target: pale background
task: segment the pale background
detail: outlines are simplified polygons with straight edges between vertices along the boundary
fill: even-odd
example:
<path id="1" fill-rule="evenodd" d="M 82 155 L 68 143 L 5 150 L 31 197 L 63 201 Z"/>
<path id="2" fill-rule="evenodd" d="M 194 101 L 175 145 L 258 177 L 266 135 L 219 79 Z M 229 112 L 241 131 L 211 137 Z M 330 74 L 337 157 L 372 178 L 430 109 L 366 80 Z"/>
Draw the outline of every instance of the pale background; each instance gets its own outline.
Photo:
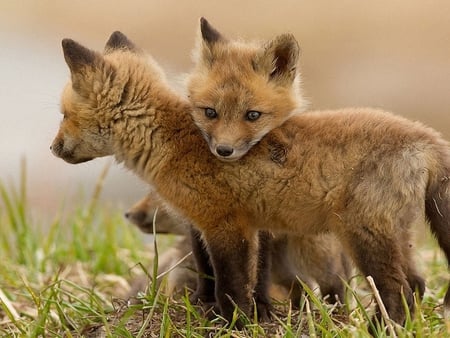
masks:
<path id="1" fill-rule="evenodd" d="M 68 77 L 68 72 L 62 56 L 60 44 L 62 38 L 70 37 L 94 49 L 102 50 L 106 40 L 114 30 L 120 30 L 155 57 L 169 73 L 170 78 L 189 71 L 192 65 L 190 54 L 193 47 L 200 17 L 204 16 L 221 32 L 231 38 L 237 37 L 267 39 L 283 32 L 292 32 L 299 41 L 302 51 L 301 62 L 304 88 L 313 108 L 337 108 L 347 106 L 369 106 L 380 107 L 414 119 L 418 119 L 442 132 L 450 140 L 450 2 L 446 0 L 436 1 L 409 0 L 401 1 L 249 1 L 166 1 L 23 1 L 0 0 L 0 182 L 6 185 L 17 185 L 21 157 L 27 160 L 28 194 L 32 211 L 45 218 L 55 215 L 63 204 L 68 208 L 76 198 L 88 197 L 96 180 L 107 160 L 100 160 L 76 166 L 67 164 L 50 153 L 49 146 L 57 130 L 60 118 L 58 111 L 59 95 Z M 107 179 L 102 197 L 104 202 L 123 209 L 145 194 L 146 188 L 132 174 L 114 164 Z"/>

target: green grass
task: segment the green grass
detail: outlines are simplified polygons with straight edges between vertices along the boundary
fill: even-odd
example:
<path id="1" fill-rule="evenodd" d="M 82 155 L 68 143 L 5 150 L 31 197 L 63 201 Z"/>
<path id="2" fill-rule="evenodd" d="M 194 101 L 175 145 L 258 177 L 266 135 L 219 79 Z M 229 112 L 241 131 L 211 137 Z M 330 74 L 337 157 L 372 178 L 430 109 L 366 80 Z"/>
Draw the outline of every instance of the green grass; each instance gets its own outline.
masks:
<path id="1" fill-rule="evenodd" d="M 164 249 L 154 243 L 150 247 L 143 242 L 140 232 L 122 219 L 122 210 L 111 210 L 98 203 L 105 171 L 100 178 L 92 198 L 69 215 L 63 217 L 61 212 L 50 224 L 40 224 L 31 218 L 26 196 L 26 179 L 24 170 L 17 188 L 0 182 L 0 255 L 2 262 L 0 273 L 0 337 L 69 337 L 96 336 L 100 332 L 107 337 L 224 337 L 261 337 L 265 336 L 288 337 L 369 337 L 367 325 L 373 303 L 370 290 L 360 276 L 354 279 L 348 292 L 348 301 L 344 307 L 336 308 L 326 304 L 305 286 L 308 295 L 296 310 L 292 309 L 287 302 L 277 304 L 272 321 L 261 325 L 254 317 L 246 319 L 246 328 L 239 332 L 232 329 L 233 323 L 226 327 L 219 317 L 208 321 L 197 307 L 190 303 L 188 294 L 173 298 L 166 295 L 163 288 L 151 282 L 146 293 L 140 296 L 142 303 L 132 306 L 124 300 L 133 276 L 137 274 L 147 274 L 152 280 L 156 278 L 158 253 Z M 391 323 L 391 328 L 397 337 L 450 337 L 450 324 L 442 318 L 442 302 L 448 278 L 446 263 L 433 241 L 429 237 L 420 244 L 421 257 L 418 262 L 427 281 L 428 288 L 424 299 L 417 303 L 417 310 L 410 317 L 403 328 Z M 384 325 L 378 329 L 379 337 L 388 337 L 389 330 Z M 156 259 L 151 264 L 152 254 Z"/>
<path id="2" fill-rule="evenodd" d="M 123 220 L 121 210 L 109 210 L 98 205 L 101 178 L 90 201 L 85 205 L 80 205 L 74 213 L 66 217 L 58 216 L 49 224 L 38 224 L 29 217 L 26 195 L 26 179 L 23 173 L 19 188 L 8 187 L 0 181 L 0 223 L 2 235 L 0 241 L 0 257 L 2 257 L 2 268 L 0 272 L 0 290 L 3 294 L 0 315 L 0 336 L 20 337 L 57 336 L 82 328 L 90 324 L 106 321 L 106 313 L 112 311 L 112 300 L 117 289 L 124 293 L 134 271 L 140 270 L 138 263 L 148 264 L 150 251 L 144 247 L 141 234 Z"/>

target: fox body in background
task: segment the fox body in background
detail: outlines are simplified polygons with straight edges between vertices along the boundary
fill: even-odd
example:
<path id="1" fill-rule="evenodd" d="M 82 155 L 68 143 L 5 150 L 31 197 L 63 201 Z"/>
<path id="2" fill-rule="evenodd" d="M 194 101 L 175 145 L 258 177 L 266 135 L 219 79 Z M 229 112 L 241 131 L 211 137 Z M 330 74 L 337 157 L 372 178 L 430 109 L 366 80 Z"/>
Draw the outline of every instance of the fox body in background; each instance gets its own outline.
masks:
<path id="1" fill-rule="evenodd" d="M 448 260 L 450 255 L 450 146 L 437 132 L 420 124 L 379 110 L 351 108 L 333 111 L 306 112 L 291 118 L 285 123 L 269 132 L 241 158 L 234 162 L 225 162 L 215 158 L 192 119 L 193 107 L 189 102 L 170 89 L 155 62 L 144 56 L 120 33 L 114 33 L 110 39 L 104 54 L 92 51 L 69 39 L 62 40 L 64 55 L 71 72 L 71 81 L 64 89 L 61 106 L 64 117 L 51 147 L 54 154 L 69 163 L 79 163 L 110 154 L 152 185 L 165 204 L 196 226 L 202 232 L 214 269 L 216 298 L 223 317 L 231 321 L 235 302 L 246 314 L 251 314 L 252 294 L 256 280 L 256 273 L 259 229 L 296 235 L 332 232 L 336 235 L 362 273 L 373 278 L 390 317 L 401 324 L 406 317 L 401 295 L 413 309 L 413 290 L 424 291 L 424 281 L 417 273 L 411 257 L 410 234 L 412 224 L 426 218 Z M 450 307 L 450 290 L 443 301 L 446 308 Z"/>
<path id="2" fill-rule="evenodd" d="M 279 234 L 275 237 L 269 247 L 272 264 L 270 273 L 272 282 L 284 288 L 285 295 L 289 292 L 293 305 L 298 305 L 302 294 L 302 289 L 299 284 L 297 278 L 308 284 L 310 288 L 314 288 L 317 283 L 322 294 L 329 302 L 334 302 L 337 297 L 340 301 L 344 300 L 344 281 L 349 279 L 351 271 L 351 265 L 346 257 L 340 244 L 332 234 L 307 234 L 293 241 L 289 241 L 288 236 Z M 189 237 L 189 225 L 181 220 L 177 220 L 162 208 L 158 208 L 155 224 L 153 224 L 154 211 L 159 204 L 152 194 L 148 195 L 133 205 L 125 214 L 126 218 L 145 233 L 153 233 L 153 226 L 155 226 L 155 233 L 170 233 Z M 195 280 L 194 261 L 190 260 L 187 264 L 193 268 L 191 270 L 176 267 L 169 275 L 169 290 L 181 290 L 186 286 L 194 290 L 192 281 Z M 190 243 L 187 239 L 183 238 L 164 254 L 158 267 L 161 273 L 171 268 L 170 262 L 175 263 L 192 250 Z M 214 293 L 206 298 L 213 299 Z M 214 287 L 208 289 L 214 291 Z"/>

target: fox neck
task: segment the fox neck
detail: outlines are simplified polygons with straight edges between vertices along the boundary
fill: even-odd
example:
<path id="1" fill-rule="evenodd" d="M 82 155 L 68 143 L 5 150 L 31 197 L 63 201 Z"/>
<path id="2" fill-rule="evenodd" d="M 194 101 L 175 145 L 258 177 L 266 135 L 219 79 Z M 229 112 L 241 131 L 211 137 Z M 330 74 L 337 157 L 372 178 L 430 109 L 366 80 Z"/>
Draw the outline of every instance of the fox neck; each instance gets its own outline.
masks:
<path id="1" fill-rule="evenodd" d="M 174 148 L 178 152 L 189 145 L 179 141 L 183 141 L 183 134 L 199 134 L 192 121 L 189 103 L 164 85 L 160 86 L 153 83 L 145 90 L 149 90 L 139 102 L 133 102 L 140 109 L 123 109 L 123 115 L 118 119 L 112 121 L 114 152 L 115 157 L 118 162 L 123 162 L 125 166 L 147 180 L 155 176 L 174 155 Z"/>

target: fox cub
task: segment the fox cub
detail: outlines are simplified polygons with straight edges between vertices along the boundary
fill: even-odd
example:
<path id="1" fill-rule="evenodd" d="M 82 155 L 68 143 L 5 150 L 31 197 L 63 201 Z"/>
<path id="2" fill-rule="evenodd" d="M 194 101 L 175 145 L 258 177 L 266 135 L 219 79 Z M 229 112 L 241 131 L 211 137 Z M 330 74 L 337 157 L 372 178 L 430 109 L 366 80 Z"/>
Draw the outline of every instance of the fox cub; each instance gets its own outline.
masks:
<path id="1" fill-rule="evenodd" d="M 236 161 L 246 154 L 269 131 L 279 126 L 290 117 L 300 113 L 306 108 L 306 102 L 300 89 L 300 75 L 298 69 L 299 45 L 292 34 L 282 34 L 263 44 L 228 40 L 212 27 L 206 20 L 201 18 L 201 36 L 198 40 L 198 45 L 194 53 L 196 64 L 194 71 L 188 76 L 187 82 L 191 100 L 195 106 L 201 108 L 193 111 L 194 120 L 207 142 L 212 153 L 223 161 Z M 220 102 L 216 101 L 217 97 L 221 98 Z"/>
<path id="2" fill-rule="evenodd" d="M 295 116 L 285 123 L 269 132 L 237 162 L 226 162 L 215 158 L 192 119 L 193 111 L 204 114 L 204 107 L 195 107 L 168 86 L 159 67 L 141 52 L 122 34 L 117 32 L 111 36 L 104 53 L 95 52 L 70 39 L 64 39 L 62 43 L 64 55 L 72 77 L 62 93 L 61 110 L 64 117 L 51 147 L 53 154 L 69 163 L 75 164 L 110 155 L 148 182 L 167 205 L 200 230 L 212 262 L 215 279 L 215 295 L 222 317 L 232 321 L 235 305 L 251 317 L 253 289 L 255 290 L 260 229 L 300 237 L 305 234 L 335 233 L 361 272 L 373 278 L 390 318 L 402 324 L 406 317 L 403 296 L 409 308 L 413 309 L 413 289 L 423 293 L 424 281 L 418 274 L 411 256 L 410 235 L 412 224 L 426 218 L 443 251 L 450 259 L 450 146 L 437 132 L 421 124 L 379 110 L 350 108 L 341 110 L 306 112 Z M 219 99 L 211 94 L 206 107 L 213 106 Z M 445 309 L 450 307 L 450 289 L 444 299 Z M 237 102 L 235 96 L 221 98 Z M 234 84 L 224 83 L 224 91 Z M 378 310 L 375 319 L 381 318 Z"/>
<path id="3" fill-rule="evenodd" d="M 203 17 L 200 21 L 200 35 L 195 52 L 196 67 L 187 80 L 191 100 L 199 109 L 193 111 L 193 118 L 207 142 L 212 153 L 223 161 L 236 161 L 246 154 L 263 136 L 286 121 L 290 117 L 305 110 L 306 102 L 301 94 L 298 68 L 299 46 L 292 34 L 283 34 L 263 44 L 249 43 L 228 40 L 207 22 Z M 342 278 L 349 277 L 349 262 L 341 251 L 340 243 L 331 234 L 308 234 L 291 241 L 289 236 L 277 236 L 272 244 L 272 259 L 275 263 L 272 272 L 272 279 L 284 285 L 292 285 L 297 274 L 305 281 L 317 280 L 325 297 L 330 293 L 331 301 L 336 295 L 343 301 L 343 287 Z M 293 297 L 294 303 L 298 302 L 298 294 Z M 296 246 L 290 242 L 298 242 Z M 278 257 L 273 256 L 278 252 Z"/>
<path id="4" fill-rule="evenodd" d="M 332 234 L 323 234 L 319 235 L 305 235 L 295 242 L 300 245 L 291 245 L 287 235 L 277 235 L 269 246 L 271 262 L 271 282 L 284 288 L 284 293 L 290 295 L 293 305 L 299 305 L 302 289 L 296 278 L 299 278 L 311 288 L 318 285 L 322 294 L 328 301 L 333 302 L 337 300 L 344 301 L 344 289 L 343 280 L 348 280 L 351 272 L 351 265 L 338 242 Z M 177 220 L 162 208 L 158 208 L 156 221 L 153 225 L 154 211 L 159 204 L 151 194 L 149 194 L 132 206 L 124 215 L 127 219 L 145 233 L 152 233 L 155 225 L 155 232 L 159 234 L 164 233 L 170 233 L 183 236 L 182 240 L 177 241 L 172 250 L 165 253 L 159 267 L 162 272 L 169 270 L 171 266 L 165 262 L 176 262 L 189 253 L 192 248 L 185 239 L 189 236 L 189 225 L 180 220 Z M 192 270 L 180 269 L 176 268 L 169 276 L 169 283 L 170 290 L 182 290 L 184 286 L 194 289 L 192 281 L 195 277 Z M 195 264 L 190 258 L 187 264 L 193 268 Z M 214 294 L 206 296 L 209 299 L 214 299 Z M 172 259 L 166 258 L 169 254 L 174 255 Z M 275 285 L 272 289 L 279 290 Z M 212 286 L 209 290 L 215 291 Z"/>

